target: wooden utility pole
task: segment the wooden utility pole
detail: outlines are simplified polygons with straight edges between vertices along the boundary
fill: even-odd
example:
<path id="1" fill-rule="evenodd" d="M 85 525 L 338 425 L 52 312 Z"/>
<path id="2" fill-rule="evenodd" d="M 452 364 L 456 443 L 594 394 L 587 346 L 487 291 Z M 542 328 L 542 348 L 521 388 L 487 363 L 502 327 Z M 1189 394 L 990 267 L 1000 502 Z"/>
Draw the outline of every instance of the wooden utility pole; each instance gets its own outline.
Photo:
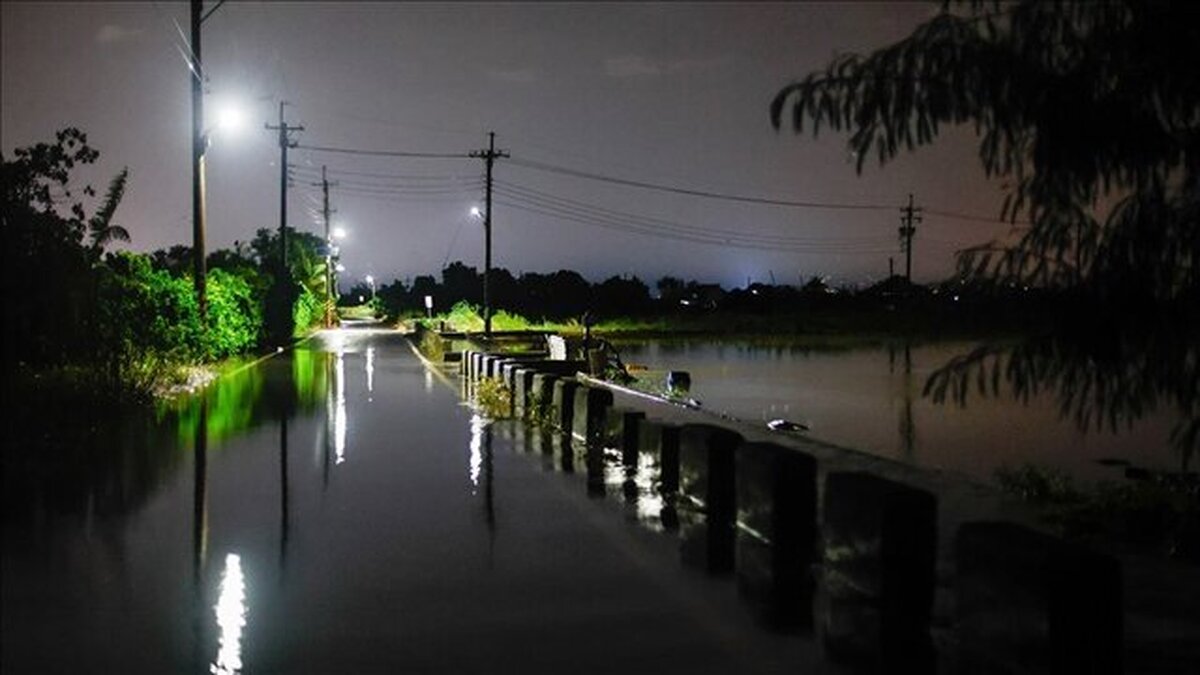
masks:
<path id="1" fill-rule="evenodd" d="M 327 167 L 323 164 L 321 185 L 323 194 L 323 208 L 325 243 L 325 281 L 326 293 L 324 319 L 324 326 L 328 328 L 332 327 L 332 307 L 334 303 L 332 276 L 333 243 L 331 233 L 331 215 L 334 211 L 330 208 L 329 197 L 329 189 L 332 184 L 336 187 L 337 183 L 330 183 L 327 178 Z"/>
<path id="2" fill-rule="evenodd" d="M 203 100 L 205 77 L 202 66 L 201 25 L 227 0 L 220 0 L 205 13 L 202 0 L 190 0 L 190 28 L 189 63 L 191 74 L 192 133 L 193 260 L 194 287 L 201 319 L 206 316 L 207 305 L 206 294 L 206 255 L 205 154 L 209 141 L 207 132 L 204 127 Z"/>
<path id="3" fill-rule="evenodd" d="M 281 250 L 280 257 L 280 267 L 281 281 L 288 275 L 287 258 L 287 238 L 286 234 L 288 173 L 287 152 L 290 147 L 296 147 L 296 142 L 289 137 L 289 132 L 305 130 L 303 126 L 288 126 L 284 116 L 284 108 L 287 102 L 281 100 L 279 104 L 279 126 L 265 125 L 268 130 L 277 130 L 280 149 L 280 217 L 279 234 Z"/>
<path id="4" fill-rule="evenodd" d="M 907 281 L 911 284 L 912 258 L 912 252 L 913 236 L 915 232 L 915 223 L 922 222 L 922 218 L 919 214 L 923 209 L 914 206 L 912 193 L 909 193 L 907 206 L 901 208 L 902 216 L 902 225 L 899 229 L 901 244 L 906 256 L 905 276 Z"/>
<path id="5" fill-rule="evenodd" d="M 191 0 L 190 6 L 191 30 L 190 58 L 191 76 L 192 128 L 192 156 L 193 248 L 194 288 L 201 317 L 206 317 L 206 275 L 205 242 L 206 217 L 205 206 L 205 153 L 207 140 L 203 127 L 203 77 L 201 67 L 201 25 L 204 17 L 202 0 Z"/>
<path id="6" fill-rule="evenodd" d="M 491 234 L 493 167 L 494 159 L 510 157 L 506 151 L 496 151 L 494 142 L 495 132 L 489 132 L 489 145 L 487 149 L 469 153 L 471 157 L 484 159 L 486 170 L 486 186 L 484 219 L 485 237 L 485 259 L 483 283 L 485 336 L 491 338 L 491 320 L 492 312 L 490 292 L 491 260 Z"/>

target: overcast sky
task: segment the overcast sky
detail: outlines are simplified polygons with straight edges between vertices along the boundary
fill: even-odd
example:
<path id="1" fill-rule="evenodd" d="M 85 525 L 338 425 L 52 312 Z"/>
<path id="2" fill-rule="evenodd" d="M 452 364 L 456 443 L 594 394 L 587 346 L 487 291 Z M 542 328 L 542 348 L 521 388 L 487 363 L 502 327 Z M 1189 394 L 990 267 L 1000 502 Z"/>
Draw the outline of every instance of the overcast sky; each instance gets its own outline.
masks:
<path id="1" fill-rule="evenodd" d="M 205 22 L 202 48 L 210 113 L 224 100 L 241 100 L 249 115 L 241 136 L 216 136 L 209 152 L 209 251 L 251 237 L 256 228 L 278 226 L 278 145 L 262 124 L 276 121 L 279 98 L 289 101 L 288 122 L 305 125 L 301 145 L 458 154 L 482 148 L 489 130 L 512 156 L 495 167 L 494 263 L 516 272 L 576 269 L 595 281 L 614 274 L 636 274 L 649 283 L 667 274 L 739 286 L 749 280 L 792 284 L 817 273 L 839 283 L 863 283 L 886 275 L 890 255 L 903 270 L 898 238 L 899 209 L 911 191 L 919 205 L 935 210 L 996 217 L 1001 203 L 999 188 L 984 179 L 970 130 L 950 130 L 939 143 L 881 168 L 870 162 L 859 177 L 842 135 L 800 136 L 771 128 L 767 105 L 781 86 L 825 65 L 838 52 L 873 50 L 903 37 L 938 9 L 933 3 L 630 4 L 296 3 L 226 2 Z M 124 165 L 131 169 L 130 185 L 116 219 L 133 233 L 132 249 L 145 251 L 191 241 L 189 73 L 185 61 L 188 5 L 168 2 L 96 3 L 6 2 L 2 7 L 2 151 L 48 139 L 63 126 L 79 126 L 102 155 L 95 170 L 80 175 L 100 188 Z M 483 201 L 480 160 L 387 158 L 296 149 L 288 160 L 298 166 L 288 200 L 290 225 L 321 233 L 319 175 L 323 163 L 339 186 L 330 190 L 335 222 L 349 230 L 342 257 L 351 280 L 369 273 L 384 281 L 438 271 L 448 259 L 483 266 L 482 226 L 468 211 Z M 927 214 L 915 237 L 914 277 L 925 282 L 951 273 L 954 249 L 1004 234 L 1006 226 Z M 530 163 L 689 190 L 797 201 L 895 207 L 850 210 L 761 206 L 637 188 L 534 168 Z"/>

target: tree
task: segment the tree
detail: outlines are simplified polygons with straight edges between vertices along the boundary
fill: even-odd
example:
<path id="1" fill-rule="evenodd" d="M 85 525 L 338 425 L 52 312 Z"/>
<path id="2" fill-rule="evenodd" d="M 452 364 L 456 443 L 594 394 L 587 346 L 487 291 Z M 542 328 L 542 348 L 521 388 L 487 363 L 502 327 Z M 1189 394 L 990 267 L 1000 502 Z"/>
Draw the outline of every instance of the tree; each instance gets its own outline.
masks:
<path id="1" fill-rule="evenodd" d="M 1200 68 L 1200 11 L 1194 3 L 1072 0 L 1057 2 L 1023 0 L 1015 3 L 947 3 L 942 12 L 899 42 L 866 56 L 837 56 L 827 68 L 779 90 L 769 109 L 773 126 L 782 127 L 786 115 L 797 134 L 809 128 L 815 137 L 823 125 L 849 132 L 859 171 L 871 153 L 883 164 L 900 152 L 933 142 L 944 125 L 973 124 L 978 133 L 980 158 L 988 175 L 1005 179 L 1010 187 L 1002 215 L 1012 221 L 1025 214 L 1031 225 L 1013 246 L 988 245 L 967 251 L 959 260 L 962 273 L 995 281 L 1084 288 L 1094 296 L 1110 300 L 1169 302 L 1196 298 L 1200 283 Z"/>
<path id="2" fill-rule="evenodd" d="M 986 246 L 967 251 L 959 260 L 960 272 L 976 281 L 1067 288 L 1084 302 L 1072 303 L 1051 332 L 1010 347 L 985 346 L 952 361 L 930 377 L 925 390 L 937 399 L 951 394 L 962 403 L 973 384 L 980 393 L 997 392 L 1001 378 L 1018 394 L 1055 387 L 1061 411 L 1086 428 L 1096 419 L 1132 421 L 1160 403 L 1171 403 L 1181 416 L 1171 436 L 1185 463 L 1200 446 L 1200 167 L 1200 15 L 1196 3 L 1125 0 L 1023 0 L 1013 3 L 951 3 L 902 41 L 866 56 L 844 55 L 825 68 L 779 90 L 770 107 L 771 122 L 778 130 L 787 117 L 798 134 L 809 128 L 815 136 L 823 125 L 847 132 L 860 172 L 870 153 L 884 164 L 902 151 L 932 143 L 945 124 L 973 124 L 979 137 L 979 156 L 988 175 L 1004 179 L 1009 190 L 1001 216 L 1013 220 L 1025 215 L 1030 224 L 1015 244 Z"/>
<path id="3" fill-rule="evenodd" d="M 74 167 L 93 163 L 99 154 L 88 145 L 86 134 L 72 127 L 57 132 L 54 141 L 15 149 L 11 157 L 0 156 L 0 182 L 2 186 L 0 209 L 0 295 L 5 301 L 6 324 L 3 361 L 7 369 L 21 362 L 39 365 L 59 365 L 90 353 L 86 335 L 94 317 L 92 257 L 84 243 L 88 222 L 83 204 L 75 199 L 70 178 Z M 85 196 L 95 195 L 89 185 L 82 190 Z"/>
<path id="4" fill-rule="evenodd" d="M 115 176 L 111 182 L 100 207 L 88 222 L 88 227 L 91 244 L 91 252 L 94 258 L 98 260 L 103 249 L 113 241 L 130 242 L 130 235 L 125 228 L 113 222 L 116 210 L 123 197 L 129 173 L 127 166 Z"/>

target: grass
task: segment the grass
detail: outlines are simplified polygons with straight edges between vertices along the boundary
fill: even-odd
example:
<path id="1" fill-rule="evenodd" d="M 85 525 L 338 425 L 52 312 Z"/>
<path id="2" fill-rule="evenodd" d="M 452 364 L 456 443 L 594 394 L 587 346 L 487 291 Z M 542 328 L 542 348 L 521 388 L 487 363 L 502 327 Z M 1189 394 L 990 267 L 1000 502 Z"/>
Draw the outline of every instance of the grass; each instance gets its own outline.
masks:
<path id="1" fill-rule="evenodd" d="M 1027 464 L 1017 467 L 1002 467 L 996 471 L 996 480 L 1001 489 L 1039 507 L 1045 522 L 1064 538 L 1093 543 L 1112 543 L 1134 550 L 1158 554 L 1200 564 L 1200 481 L 1195 474 L 1151 474 L 1141 480 L 1128 480 L 1120 483 L 1102 482 L 1090 488 L 1077 486 L 1069 476 L 1059 471 Z"/>
<path id="2" fill-rule="evenodd" d="M 339 307 L 337 309 L 338 316 L 344 319 L 357 320 L 368 320 L 376 318 L 376 309 L 367 303 L 362 305 Z"/>
<path id="3" fill-rule="evenodd" d="M 884 308 L 830 307 L 779 314 L 757 314 L 730 312 L 698 312 L 660 316 L 603 318 L 592 325 L 592 335 L 615 341 L 626 339 L 712 337 L 759 342 L 806 346 L 816 349 L 840 349 L 882 345 L 899 338 L 917 342 L 953 339 L 994 339 L 1021 335 L 1027 328 L 1020 325 L 1006 325 L 965 315 L 955 317 L 931 314 L 929 310 L 895 311 Z M 534 319 L 501 310 L 493 315 L 492 329 L 496 331 L 531 331 L 552 332 L 575 338 L 583 336 L 585 328 L 578 319 L 556 320 Z M 446 312 L 417 320 L 430 328 L 444 325 L 450 331 L 473 333 L 483 332 L 484 323 L 478 307 L 460 301 Z"/>

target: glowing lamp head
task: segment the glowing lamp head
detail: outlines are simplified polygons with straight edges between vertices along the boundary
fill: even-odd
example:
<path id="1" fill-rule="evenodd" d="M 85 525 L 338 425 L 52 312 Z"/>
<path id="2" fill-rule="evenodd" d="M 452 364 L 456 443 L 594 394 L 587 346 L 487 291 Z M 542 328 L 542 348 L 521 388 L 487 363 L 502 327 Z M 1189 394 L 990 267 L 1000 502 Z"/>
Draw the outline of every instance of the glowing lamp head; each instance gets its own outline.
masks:
<path id="1" fill-rule="evenodd" d="M 344 239 L 347 235 L 347 231 L 342 227 L 335 227 L 332 231 L 332 235 L 334 239 Z"/>
<path id="2" fill-rule="evenodd" d="M 223 134 L 236 134 L 241 132 L 245 126 L 245 117 L 242 109 L 231 103 L 226 103 L 219 106 L 217 110 L 217 120 L 216 127 L 219 132 Z"/>
<path id="3" fill-rule="evenodd" d="M 481 210 L 477 207 L 471 207 L 470 214 L 474 217 L 478 218 L 482 216 Z"/>

